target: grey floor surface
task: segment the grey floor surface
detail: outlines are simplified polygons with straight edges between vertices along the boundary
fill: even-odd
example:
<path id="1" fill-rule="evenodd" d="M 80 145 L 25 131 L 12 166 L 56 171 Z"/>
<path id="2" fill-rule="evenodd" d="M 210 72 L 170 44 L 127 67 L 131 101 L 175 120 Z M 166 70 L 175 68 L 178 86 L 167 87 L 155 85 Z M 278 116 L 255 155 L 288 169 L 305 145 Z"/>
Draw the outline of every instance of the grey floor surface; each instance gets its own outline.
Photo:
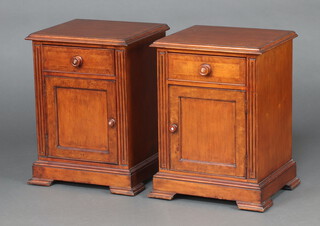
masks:
<path id="1" fill-rule="evenodd" d="M 31 164 L 36 157 L 35 152 L 35 144 L 29 144 L 25 146 L 6 145 L 1 147 L 2 155 L 0 162 L 0 225 L 30 225 L 34 226 L 69 225 L 137 225 L 141 226 L 146 225 L 217 225 L 221 226 L 226 225 L 267 225 L 320 225 L 319 205 L 320 201 L 320 183 L 319 179 L 320 169 L 319 158 L 320 160 L 319 144 L 309 136 L 305 135 L 294 139 L 294 157 L 298 164 L 298 174 L 302 181 L 301 185 L 293 191 L 280 191 L 273 198 L 274 206 L 264 213 L 258 213 L 238 210 L 234 202 L 180 195 L 171 201 L 151 199 L 146 197 L 152 187 L 151 181 L 147 182 L 145 191 L 134 197 L 129 197 L 110 194 L 108 187 L 69 183 L 59 182 L 50 187 L 31 186 L 26 184 L 31 175 Z"/>

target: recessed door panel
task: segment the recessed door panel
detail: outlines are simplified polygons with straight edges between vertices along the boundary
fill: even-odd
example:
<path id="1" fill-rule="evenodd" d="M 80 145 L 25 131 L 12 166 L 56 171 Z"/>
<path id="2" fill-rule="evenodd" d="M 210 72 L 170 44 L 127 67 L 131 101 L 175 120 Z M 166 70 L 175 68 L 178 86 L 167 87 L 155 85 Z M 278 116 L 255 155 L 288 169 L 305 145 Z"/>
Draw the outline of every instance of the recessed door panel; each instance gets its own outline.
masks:
<path id="1" fill-rule="evenodd" d="M 46 77 L 48 124 L 48 140 L 49 156 L 72 159 L 89 161 L 113 163 L 117 163 L 117 136 L 115 119 L 116 115 L 115 92 L 115 81 L 78 79 Z"/>
<path id="2" fill-rule="evenodd" d="M 64 87 L 56 87 L 56 98 L 58 121 L 58 135 L 59 133 L 58 142 L 60 147 L 70 147 L 105 150 L 108 150 L 108 144 L 107 111 L 107 98 L 108 94 L 106 90 L 95 90 L 79 89 Z"/>
<path id="3" fill-rule="evenodd" d="M 212 174 L 239 176 L 245 176 L 245 117 L 244 92 L 227 90 L 189 87 L 175 86 L 170 86 L 169 90 L 170 100 L 169 98 L 170 120 L 169 128 L 171 169 L 176 170 L 200 172 Z M 175 132 L 171 126 L 176 125 Z"/>

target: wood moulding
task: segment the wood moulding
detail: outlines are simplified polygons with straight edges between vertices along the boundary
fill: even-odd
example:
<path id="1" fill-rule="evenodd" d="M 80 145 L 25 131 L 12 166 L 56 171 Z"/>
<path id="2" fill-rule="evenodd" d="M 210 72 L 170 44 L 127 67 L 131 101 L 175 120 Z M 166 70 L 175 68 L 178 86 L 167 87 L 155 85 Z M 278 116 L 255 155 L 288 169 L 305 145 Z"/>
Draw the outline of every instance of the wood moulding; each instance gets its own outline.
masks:
<path id="1" fill-rule="evenodd" d="M 50 186 L 55 180 L 60 181 L 93 184 L 105 186 L 110 186 L 110 192 L 114 194 L 119 194 L 133 196 L 145 189 L 144 184 L 140 182 L 149 178 L 156 172 L 158 165 L 158 156 L 155 154 L 130 169 L 109 168 L 104 166 L 80 165 L 82 164 L 66 163 L 38 160 L 33 165 L 33 177 L 28 182 L 28 184 L 44 186 Z"/>
<path id="2" fill-rule="evenodd" d="M 157 67 L 158 81 L 158 95 L 159 99 L 158 104 L 159 118 L 158 122 L 159 130 L 158 138 L 159 136 L 159 152 L 161 156 L 160 157 L 160 167 L 165 169 L 170 167 L 169 166 L 168 149 L 167 147 L 168 141 L 167 133 L 167 129 L 166 124 L 167 126 L 168 117 L 166 113 L 165 115 L 165 112 L 167 108 L 167 90 L 166 81 L 167 73 L 165 65 L 166 65 L 167 57 L 167 52 L 163 51 L 158 51 L 158 56 L 159 62 Z"/>
<path id="3" fill-rule="evenodd" d="M 234 181 L 226 179 L 220 179 L 187 175 L 159 172 L 154 176 L 154 189 L 149 195 L 150 198 L 156 198 L 170 200 L 173 198 L 176 193 L 187 195 L 194 195 L 213 198 L 231 200 L 236 201 L 239 209 L 242 209 L 263 212 L 272 206 L 271 196 L 285 186 L 294 188 L 299 184 L 300 180 L 295 177 L 296 167 L 296 163 L 292 160 L 291 160 L 259 183 L 238 181 Z"/>
<path id="4" fill-rule="evenodd" d="M 127 112 L 128 108 L 127 103 L 128 103 L 127 92 L 127 74 L 125 69 L 126 61 L 126 51 L 118 48 L 115 52 L 115 66 L 116 74 L 118 78 L 117 87 L 117 104 L 119 107 L 118 119 L 119 123 L 118 136 L 118 144 L 120 152 L 120 164 L 124 165 L 128 165 L 127 155 L 128 157 L 128 130 L 127 126 L 128 119 Z"/>
<path id="5" fill-rule="evenodd" d="M 44 78 L 42 72 L 42 53 L 41 48 L 42 50 L 42 45 L 40 44 L 35 44 L 33 45 L 34 57 L 34 74 L 35 78 L 34 81 L 35 85 L 36 107 L 36 123 L 37 129 L 38 151 L 38 155 L 41 156 L 45 156 L 46 154 L 46 119 L 45 114 L 46 116 L 45 108 L 46 102 L 44 96 L 44 88 L 43 86 L 44 82 Z"/>

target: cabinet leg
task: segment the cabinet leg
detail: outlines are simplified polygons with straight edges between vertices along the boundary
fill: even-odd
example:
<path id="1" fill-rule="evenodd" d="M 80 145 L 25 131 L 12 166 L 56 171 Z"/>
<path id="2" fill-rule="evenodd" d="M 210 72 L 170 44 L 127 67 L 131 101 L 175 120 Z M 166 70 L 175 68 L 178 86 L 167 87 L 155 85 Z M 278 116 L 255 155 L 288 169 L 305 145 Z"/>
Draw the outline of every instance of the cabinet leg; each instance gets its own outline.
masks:
<path id="1" fill-rule="evenodd" d="M 176 194 L 177 193 L 163 191 L 155 190 L 152 191 L 152 192 L 148 194 L 148 197 L 151 198 L 163 199 L 168 200 L 172 200 Z"/>
<path id="2" fill-rule="evenodd" d="M 283 188 L 285 190 L 292 190 L 296 188 L 301 182 L 299 178 L 295 177 L 295 178 L 288 182 Z"/>
<path id="3" fill-rule="evenodd" d="M 261 203 L 254 203 L 238 201 L 236 202 L 239 209 L 244 210 L 248 210 L 252 211 L 263 212 L 265 211 L 273 205 L 273 203 L 271 199 L 269 199 Z"/>
<path id="4" fill-rule="evenodd" d="M 30 179 L 29 179 L 27 183 L 31 185 L 47 186 L 51 186 L 54 180 L 50 179 L 33 178 L 32 178 Z"/>
<path id="5" fill-rule="evenodd" d="M 108 187 L 110 188 L 110 192 L 113 194 L 125 195 L 130 196 L 134 196 L 136 195 L 145 189 L 145 187 L 143 183 L 140 183 L 135 186 L 131 188 L 129 187 Z"/>

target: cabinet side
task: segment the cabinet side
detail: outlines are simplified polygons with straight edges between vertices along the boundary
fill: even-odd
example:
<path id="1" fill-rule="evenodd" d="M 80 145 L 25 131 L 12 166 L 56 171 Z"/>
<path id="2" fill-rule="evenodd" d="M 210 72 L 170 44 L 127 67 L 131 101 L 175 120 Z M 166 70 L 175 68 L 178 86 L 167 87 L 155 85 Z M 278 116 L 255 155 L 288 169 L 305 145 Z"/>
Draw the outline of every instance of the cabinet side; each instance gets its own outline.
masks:
<path id="1" fill-rule="evenodd" d="M 157 161 L 158 154 L 157 153 L 158 140 L 157 121 L 157 80 L 156 57 L 156 49 L 149 47 L 151 43 L 160 38 L 165 36 L 165 32 L 162 32 L 145 39 L 143 43 L 128 49 L 128 64 L 129 68 L 128 85 L 128 123 L 129 157 L 129 166 L 130 168 L 140 163 L 149 164 L 146 162 L 152 162 Z"/>
<path id="2" fill-rule="evenodd" d="M 292 159 L 292 39 L 278 46 L 263 54 L 257 58 L 256 67 L 257 111 L 257 154 L 256 158 L 257 164 L 257 179 L 260 181 L 278 169 Z"/>

